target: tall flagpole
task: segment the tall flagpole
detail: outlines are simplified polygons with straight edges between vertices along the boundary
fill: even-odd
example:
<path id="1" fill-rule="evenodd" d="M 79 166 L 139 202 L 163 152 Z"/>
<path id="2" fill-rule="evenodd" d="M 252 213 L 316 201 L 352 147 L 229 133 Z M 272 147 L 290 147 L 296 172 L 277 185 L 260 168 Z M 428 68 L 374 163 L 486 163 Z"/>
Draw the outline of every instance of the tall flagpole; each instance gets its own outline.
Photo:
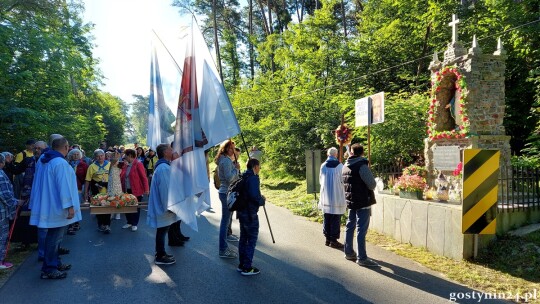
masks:
<path id="1" fill-rule="evenodd" d="M 180 73 L 184 73 L 183 72 L 181 68 L 174 58 L 169 50 L 163 42 L 153 28 L 152 31 L 162 45 L 168 53 L 175 64 L 177 68 Z"/>

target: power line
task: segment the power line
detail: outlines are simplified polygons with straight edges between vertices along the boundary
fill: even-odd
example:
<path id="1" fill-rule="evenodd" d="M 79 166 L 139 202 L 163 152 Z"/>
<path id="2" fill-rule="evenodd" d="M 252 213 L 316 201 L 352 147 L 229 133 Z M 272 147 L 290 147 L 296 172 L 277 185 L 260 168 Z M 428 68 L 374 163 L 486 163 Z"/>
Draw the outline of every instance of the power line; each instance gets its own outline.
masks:
<path id="1" fill-rule="evenodd" d="M 407 65 L 433 56 L 433 54 L 425 56 L 408 61 L 386 68 L 373 72 L 362 75 L 358 77 L 346 80 L 340 83 L 327 86 L 312 90 L 308 92 L 293 95 L 279 99 L 266 102 L 237 108 L 238 110 L 250 108 L 278 102 L 299 97 L 317 92 L 323 90 L 329 89 L 342 86 L 350 82 L 355 81 L 366 78 L 366 77 L 382 73 L 393 69 L 399 67 Z M 540 18 L 536 20 L 510 28 L 506 30 L 489 36 L 483 37 L 478 39 L 478 41 L 484 40 L 489 38 L 502 35 L 514 30 L 536 23 L 540 22 Z M 467 46 L 472 45 L 472 43 L 468 43 L 464 45 Z M 444 53 L 444 51 L 440 51 L 436 54 Z"/>

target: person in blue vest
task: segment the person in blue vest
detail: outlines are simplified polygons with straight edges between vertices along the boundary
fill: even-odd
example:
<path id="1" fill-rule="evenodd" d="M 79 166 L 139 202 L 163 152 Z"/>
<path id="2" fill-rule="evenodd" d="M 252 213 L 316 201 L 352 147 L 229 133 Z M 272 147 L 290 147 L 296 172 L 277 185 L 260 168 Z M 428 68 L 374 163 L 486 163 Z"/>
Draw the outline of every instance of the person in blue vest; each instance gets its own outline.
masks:
<path id="1" fill-rule="evenodd" d="M 371 205 L 375 203 L 373 190 L 376 188 L 376 182 L 370 169 L 368 160 L 363 157 L 364 153 L 363 145 L 358 144 L 353 144 L 350 148 L 350 154 L 343 168 L 342 173 L 345 192 L 345 198 L 349 212 L 346 226 L 344 250 L 346 260 L 355 260 L 358 265 L 369 267 L 379 267 L 378 263 L 368 258 L 366 251 L 366 243 L 365 239 L 368 229 L 371 212 Z M 357 247 L 358 253 L 355 253 L 353 247 L 353 239 L 355 228 L 357 228 Z"/>

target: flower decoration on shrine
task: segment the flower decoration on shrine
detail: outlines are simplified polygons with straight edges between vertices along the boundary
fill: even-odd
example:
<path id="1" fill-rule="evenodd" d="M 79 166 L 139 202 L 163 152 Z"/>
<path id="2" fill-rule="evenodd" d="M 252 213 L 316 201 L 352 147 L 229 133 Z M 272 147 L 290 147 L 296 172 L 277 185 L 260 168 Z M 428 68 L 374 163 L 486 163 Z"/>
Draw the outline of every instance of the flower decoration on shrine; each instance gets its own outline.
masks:
<path id="1" fill-rule="evenodd" d="M 343 125 L 339 125 L 335 131 L 335 135 L 336 143 L 338 144 L 347 145 L 351 143 L 353 130 L 346 125 L 347 124 L 341 124 Z"/>
<path id="2" fill-rule="evenodd" d="M 426 176 L 427 178 L 427 171 L 424 166 L 415 165 L 413 164 L 403 169 L 403 175 L 410 175 L 408 176 L 414 175 L 418 175 L 425 178 Z"/>
<path id="3" fill-rule="evenodd" d="M 402 191 L 414 192 L 417 191 L 424 191 L 427 185 L 425 178 L 421 176 L 414 174 L 416 175 L 405 175 L 405 174 L 400 177 L 398 182 L 397 184 L 397 188 Z"/>
<path id="4" fill-rule="evenodd" d="M 466 98 L 468 94 L 467 84 L 463 75 L 461 74 L 456 66 L 447 66 L 435 73 L 435 80 L 432 84 L 432 91 L 428 114 L 428 120 L 427 124 L 428 128 L 427 132 L 430 140 L 457 138 L 463 138 L 467 136 L 469 132 L 470 122 L 467 115 Z M 435 113 L 440 104 L 440 100 L 437 99 L 437 94 L 441 89 L 440 85 L 443 78 L 448 76 L 450 77 L 455 76 L 455 88 L 458 93 L 459 91 L 459 100 L 455 101 L 459 106 L 459 109 L 457 109 L 457 113 L 460 117 L 461 125 L 456 126 L 456 128 L 452 130 L 442 131 L 436 131 Z"/>
<path id="5" fill-rule="evenodd" d="M 97 194 L 91 198 L 90 203 L 93 206 L 100 206 L 120 208 L 124 206 L 137 206 L 138 204 L 137 198 L 131 194 L 124 194 L 117 196 L 109 196 L 106 194 Z"/>
<path id="6" fill-rule="evenodd" d="M 457 166 L 453 172 L 453 176 L 454 176 L 459 179 L 463 178 L 462 177 L 463 171 L 463 163 L 461 162 L 459 162 Z"/>

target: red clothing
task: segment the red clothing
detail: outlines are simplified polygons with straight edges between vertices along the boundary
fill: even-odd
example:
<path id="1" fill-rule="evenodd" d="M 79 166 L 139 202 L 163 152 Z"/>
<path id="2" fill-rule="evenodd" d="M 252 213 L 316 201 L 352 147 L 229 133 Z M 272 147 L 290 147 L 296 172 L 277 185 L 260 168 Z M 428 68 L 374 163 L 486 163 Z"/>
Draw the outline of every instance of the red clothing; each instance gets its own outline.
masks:
<path id="1" fill-rule="evenodd" d="M 134 158 L 129 175 L 129 180 L 131 188 L 132 194 L 136 196 L 142 196 L 144 193 L 149 191 L 148 181 L 146 176 L 146 172 L 142 163 L 138 160 Z M 128 166 L 126 162 L 123 167 L 120 175 L 122 187 L 122 192 L 127 192 L 125 179 Z"/>
<path id="2" fill-rule="evenodd" d="M 82 189 L 82 185 L 84 185 L 85 181 L 86 175 L 89 165 L 87 164 L 82 160 L 81 159 L 79 163 L 76 167 L 75 173 L 77 178 L 77 186 L 79 191 L 83 190 Z"/>

